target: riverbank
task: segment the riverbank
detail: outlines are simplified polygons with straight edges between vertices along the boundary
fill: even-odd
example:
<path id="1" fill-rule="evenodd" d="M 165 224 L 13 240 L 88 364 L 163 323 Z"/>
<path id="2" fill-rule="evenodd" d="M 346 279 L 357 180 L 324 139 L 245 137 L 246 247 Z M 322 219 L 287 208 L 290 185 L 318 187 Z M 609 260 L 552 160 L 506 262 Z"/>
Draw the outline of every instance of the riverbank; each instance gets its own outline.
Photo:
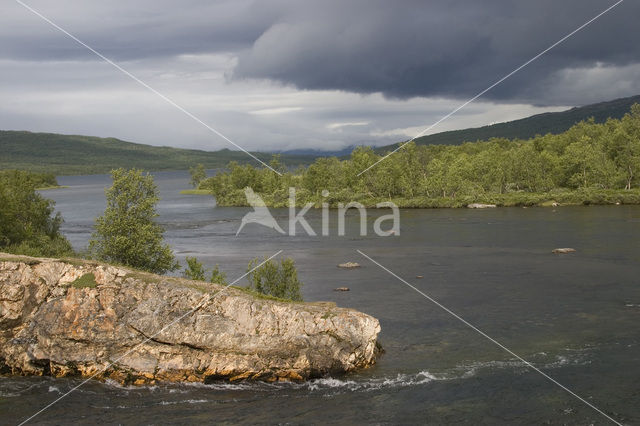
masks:
<path id="1" fill-rule="evenodd" d="M 186 190 L 182 190 L 181 189 L 180 194 L 187 195 L 212 195 L 212 191 L 209 189 L 188 189 Z"/>
<path id="2" fill-rule="evenodd" d="M 629 190 L 581 189 L 574 190 L 561 189 L 538 193 L 520 192 L 512 192 L 500 194 L 480 194 L 473 196 L 451 197 L 395 197 L 389 198 L 373 197 L 348 191 L 343 191 L 323 197 L 318 194 L 310 194 L 306 191 L 300 190 L 296 192 L 296 207 L 302 207 L 311 202 L 315 208 L 322 208 L 324 202 L 331 208 L 338 208 L 340 203 L 344 205 L 350 202 L 358 202 L 368 208 L 375 208 L 378 203 L 391 202 L 401 208 L 465 208 L 472 204 L 487 204 L 499 207 L 551 207 L 581 205 L 640 205 L 640 187 Z M 217 206 L 232 207 L 249 206 L 243 191 L 238 190 L 221 197 L 216 197 Z M 275 194 L 259 194 L 267 207 L 282 208 L 288 207 L 288 199 L 285 194 L 279 192 Z M 211 190 L 192 190 L 192 194 L 211 195 Z"/>
<path id="3" fill-rule="evenodd" d="M 56 185 L 52 186 L 46 186 L 34 188 L 38 191 L 43 191 L 57 189 L 69 188 L 69 186 L 59 185 Z"/>
<path id="4" fill-rule="evenodd" d="M 214 380 L 234 381 L 248 379 L 270 381 L 302 380 L 360 369 L 375 363 L 378 353 L 377 338 L 380 328 L 378 320 L 355 310 L 337 307 L 331 303 L 288 302 L 258 297 L 247 291 L 210 283 L 157 275 L 86 260 L 37 258 L 0 253 L 0 299 L 4 303 L 0 316 L 0 370 L 3 374 L 89 377 L 137 385 L 165 382 L 210 382 Z"/>

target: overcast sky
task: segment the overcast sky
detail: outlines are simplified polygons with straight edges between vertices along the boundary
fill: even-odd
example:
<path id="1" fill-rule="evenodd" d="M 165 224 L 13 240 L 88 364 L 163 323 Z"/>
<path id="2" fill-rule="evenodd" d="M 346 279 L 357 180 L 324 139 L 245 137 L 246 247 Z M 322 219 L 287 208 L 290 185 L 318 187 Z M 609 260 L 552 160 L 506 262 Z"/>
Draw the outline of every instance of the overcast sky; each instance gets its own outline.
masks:
<path id="1" fill-rule="evenodd" d="M 311 148 L 331 150 L 354 144 L 382 145 L 410 138 L 471 97 L 613 4 L 614 0 L 460 1 L 319 0 L 313 1 L 110 0 L 106 1 L 56 0 L 22 0 L 42 14 L 176 102 L 243 147 L 252 150 Z M 0 129 L 25 130 L 115 137 L 135 142 L 212 150 L 233 147 L 14 1 L 4 0 L 0 10 Z M 541 112 L 640 94 L 640 2 L 628 0 L 434 129 L 430 133 L 515 119 Z"/>

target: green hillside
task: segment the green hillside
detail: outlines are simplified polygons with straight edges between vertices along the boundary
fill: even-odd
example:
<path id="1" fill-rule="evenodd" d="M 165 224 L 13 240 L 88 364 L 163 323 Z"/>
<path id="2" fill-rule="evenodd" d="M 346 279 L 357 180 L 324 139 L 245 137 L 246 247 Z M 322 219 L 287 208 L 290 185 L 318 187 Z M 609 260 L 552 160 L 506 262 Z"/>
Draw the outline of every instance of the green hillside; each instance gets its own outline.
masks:
<path id="1" fill-rule="evenodd" d="M 113 138 L 104 138 L 85 136 L 44 133 L 35 133 L 24 131 L 0 131 L 0 169 L 21 169 L 39 172 L 46 172 L 58 175 L 70 175 L 106 173 L 115 168 L 139 168 L 150 171 L 173 170 L 184 170 L 200 162 L 207 168 L 217 168 L 226 166 L 231 160 L 243 163 L 258 163 L 243 152 L 227 150 L 211 151 L 191 150 L 167 147 L 158 147 L 128 142 Z M 312 163 L 314 156 L 289 155 L 284 154 L 281 159 L 288 167 Z M 272 153 L 253 153 L 259 158 L 267 162 L 271 159 Z"/>
<path id="2" fill-rule="evenodd" d="M 640 103 L 640 95 L 568 109 L 562 112 L 544 113 L 535 115 L 522 119 L 475 128 L 471 128 L 438 133 L 417 138 L 415 142 L 419 145 L 456 145 L 466 142 L 474 142 L 480 140 L 488 140 L 495 137 L 511 139 L 527 139 L 548 133 L 557 134 L 564 132 L 576 123 L 593 117 L 596 123 L 603 123 L 609 118 L 619 119 L 627 113 L 633 104 Z M 399 144 L 394 144 L 376 148 L 376 152 L 380 153 L 395 149 Z"/>
<path id="3" fill-rule="evenodd" d="M 152 171 L 171 170 L 185 170 L 200 162 L 207 168 L 218 168 L 226 166 L 230 161 L 259 165 L 243 152 L 227 150 L 213 151 L 192 150 L 168 147 L 159 147 L 123 141 L 118 139 L 21 131 L 0 131 L 0 169 L 20 169 L 61 175 L 106 173 L 115 168 L 139 168 Z M 570 109 L 562 112 L 538 114 L 527 118 L 488 126 L 437 133 L 416 139 L 417 145 L 456 145 L 469 141 L 488 140 L 495 137 L 511 139 L 527 139 L 548 133 L 559 134 L 567 130 L 576 123 L 593 117 L 596 123 L 601 123 L 610 118 L 620 119 L 634 103 L 640 103 L 640 95 Z M 317 155 L 282 153 L 282 161 L 289 167 L 311 164 Z M 374 149 L 376 153 L 384 153 L 399 146 L 395 144 Z M 268 163 L 272 153 L 254 153 L 259 158 Z"/>

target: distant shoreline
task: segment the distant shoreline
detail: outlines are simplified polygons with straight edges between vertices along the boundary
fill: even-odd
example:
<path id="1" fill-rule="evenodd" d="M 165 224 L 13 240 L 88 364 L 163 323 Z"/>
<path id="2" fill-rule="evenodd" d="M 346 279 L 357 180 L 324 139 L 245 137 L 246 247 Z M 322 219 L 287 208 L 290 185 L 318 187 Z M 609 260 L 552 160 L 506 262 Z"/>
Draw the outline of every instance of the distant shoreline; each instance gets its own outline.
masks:
<path id="1" fill-rule="evenodd" d="M 57 185 L 55 186 L 49 186 L 34 188 L 38 191 L 43 191 L 56 189 L 69 188 L 69 186 L 65 185 Z"/>
<path id="2" fill-rule="evenodd" d="M 180 194 L 193 195 L 212 195 L 212 191 L 208 189 L 185 189 L 187 190 L 182 190 L 181 189 Z"/>
<path id="3" fill-rule="evenodd" d="M 454 198 L 429 198 L 423 197 L 401 198 L 379 198 L 354 195 L 353 199 L 342 200 L 336 197 L 323 198 L 319 196 L 300 197 L 296 199 L 296 207 L 301 208 L 311 202 L 315 208 L 322 208 L 322 203 L 327 203 L 329 208 L 338 208 L 340 203 L 344 205 L 350 202 L 357 202 L 368 208 L 376 208 L 376 204 L 384 202 L 391 202 L 400 208 L 425 208 L 429 209 L 442 208 L 466 208 L 471 204 L 486 204 L 498 207 L 549 207 L 603 205 L 640 205 L 640 187 L 627 190 L 582 189 L 578 190 L 557 190 L 541 193 L 516 192 L 501 194 L 485 194 L 474 197 L 469 196 Z M 228 197 L 216 198 L 217 206 L 222 207 L 249 207 L 243 193 L 239 192 Z M 272 194 L 260 194 L 267 207 L 276 208 L 288 208 L 288 199 L 279 198 L 276 202 Z M 181 194 L 198 195 L 213 195 L 210 189 L 189 189 L 180 191 Z"/>

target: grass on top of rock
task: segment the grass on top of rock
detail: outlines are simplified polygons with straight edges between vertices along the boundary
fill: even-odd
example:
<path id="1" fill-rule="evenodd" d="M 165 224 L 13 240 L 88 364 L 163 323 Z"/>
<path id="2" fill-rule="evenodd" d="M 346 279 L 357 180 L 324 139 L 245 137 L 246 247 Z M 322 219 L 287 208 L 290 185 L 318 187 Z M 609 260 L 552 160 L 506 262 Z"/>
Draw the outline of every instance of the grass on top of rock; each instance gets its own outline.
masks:
<path id="1" fill-rule="evenodd" d="M 78 278 L 70 284 L 75 288 L 95 288 L 97 285 L 94 273 L 87 273 Z"/>
<path id="2" fill-rule="evenodd" d="M 283 302 L 288 303 L 301 302 L 303 301 L 295 301 L 290 299 L 282 298 L 277 297 L 261 293 L 249 287 L 237 286 L 233 285 L 229 287 L 242 292 L 249 295 L 254 298 L 264 300 Z"/>
<path id="3" fill-rule="evenodd" d="M 182 190 L 181 189 L 180 194 L 187 195 L 212 195 L 212 191 L 209 189 L 188 189 L 186 190 Z"/>

